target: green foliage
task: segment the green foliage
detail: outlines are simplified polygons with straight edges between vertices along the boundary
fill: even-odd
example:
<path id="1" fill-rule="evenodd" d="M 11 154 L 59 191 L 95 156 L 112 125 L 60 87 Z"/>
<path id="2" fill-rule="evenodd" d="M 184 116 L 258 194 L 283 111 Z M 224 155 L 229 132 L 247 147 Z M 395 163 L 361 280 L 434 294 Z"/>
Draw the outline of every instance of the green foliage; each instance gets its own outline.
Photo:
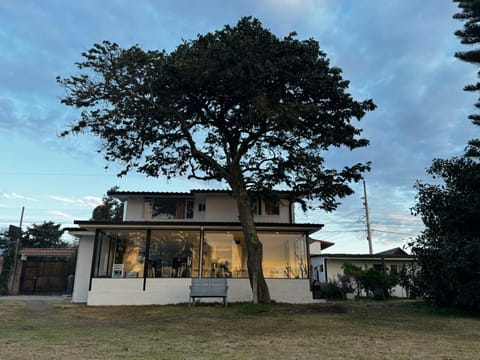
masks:
<path id="1" fill-rule="evenodd" d="M 3 269 L 0 275 L 0 295 L 8 294 L 8 283 L 13 267 L 14 263 L 15 247 L 15 241 L 11 239 L 11 237 L 8 231 L 3 231 L 5 232 L 0 233 L 0 252 L 3 259 Z"/>
<path id="2" fill-rule="evenodd" d="M 50 221 L 39 225 L 34 223 L 31 227 L 28 227 L 23 236 L 21 243 L 21 248 L 52 248 L 69 247 L 68 243 L 61 239 L 63 232 L 60 228 L 62 224 L 55 224 Z"/>
<path id="3" fill-rule="evenodd" d="M 337 299 L 339 300 L 344 299 L 344 293 L 341 285 L 338 281 L 334 281 L 330 280 L 326 283 L 320 284 L 320 296 L 321 298 L 330 299 Z"/>
<path id="4" fill-rule="evenodd" d="M 125 165 L 124 172 L 135 169 L 150 176 L 173 176 L 186 174 L 197 179 L 226 181 L 234 192 L 239 185 L 253 191 L 267 192 L 280 185 L 290 188 L 294 198 L 320 199 L 323 207 L 331 211 L 337 204 L 335 198 L 353 193 L 346 183 L 360 180 L 362 173 L 370 168 L 367 164 L 358 164 L 338 170 L 325 168 L 322 153 L 329 148 L 344 146 L 350 149 L 367 146 L 368 140 L 359 137 L 362 131 L 352 125 L 352 119 L 359 119 L 376 107 L 371 100 L 356 102 L 346 91 L 349 82 L 341 78 L 341 69 L 331 66 L 316 40 L 297 40 L 293 33 L 281 40 L 263 27 L 258 20 L 245 17 L 235 27 L 225 26 L 222 30 L 198 36 L 195 40 L 184 42 L 169 54 L 164 51 L 144 51 L 137 46 L 125 49 L 106 41 L 83 53 L 84 61 L 77 64 L 84 74 L 56 80 L 68 91 L 61 103 L 83 109 L 81 119 L 62 135 L 88 131 L 104 140 L 103 150 L 107 161 L 119 161 Z"/>
<path id="5" fill-rule="evenodd" d="M 96 221 L 121 221 L 123 218 L 123 214 L 124 206 L 122 202 L 115 198 L 109 194 L 116 192 L 119 188 L 116 186 L 114 186 L 103 196 L 101 205 L 99 205 L 93 210 L 91 220 Z"/>
<path id="6" fill-rule="evenodd" d="M 368 296 L 370 293 L 376 300 L 385 300 L 391 296 L 391 289 L 397 285 L 399 281 L 398 273 L 395 271 L 390 271 L 383 266 L 382 270 L 378 270 L 374 268 L 363 269 L 350 263 L 346 262 L 342 266 L 345 275 L 349 275 L 355 280 L 357 293 L 358 295 L 362 289 L 366 291 Z"/>
<path id="7" fill-rule="evenodd" d="M 480 206 L 480 161 L 478 143 L 472 141 L 464 156 L 447 160 L 435 159 L 427 172 L 442 183 L 428 184 L 417 181 L 416 188 L 418 192 L 416 205 L 413 209 L 414 214 L 421 216 L 426 228 L 420 236 L 411 242 L 412 252 L 416 257 L 421 270 L 416 278 L 416 283 L 423 291 L 426 300 L 440 306 L 452 306 L 476 311 L 480 311 Z"/>
<path id="8" fill-rule="evenodd" d="M 473 45 L 480 43 L 480 28 L 478 24 L 480 17 L 480 0 L 452 0 L 458 4 L 458 6 L 461 10 L 461 12 L 454 15 L 454 18 L 464 21 L 464 28 L 455 32 L 455 35 L 460 38 L 462 44 Z M 480 49 L 478 48 L 455 53 L 455 57 L 478 66 L 480 65 Z M 480 81 L 475 84 L 466 85 L 464 89 L 466 91 L 474 91 L 476 92 L 480 90 Z M 468 117 L 477 125 L 480 125 L 480 114 L 473 114 Z M 480 100 L 474 105 L 478 108 L 480 108 Z"/>
<path id="9" fill-rule="evenodd" d="M 418 298 L 422 296 L 422 289 L 418 285 L 416 279 L 420 270 L 417 262 L 414 262 L 409 266 L 402 267 L 398 275 L 398 281 L 399 285 L 403 287 L 406 291 L 409 298 L 414 299 Z"/>
<path id="10" fill-rule="evenodd" d="M 249 302 L 251 303 L 244 303 L 239 305 L 239 312 L 243 314 L 251 315 L 264 314 L 270 312 L 271 308 L 271 304 L 256 304 Z"/>

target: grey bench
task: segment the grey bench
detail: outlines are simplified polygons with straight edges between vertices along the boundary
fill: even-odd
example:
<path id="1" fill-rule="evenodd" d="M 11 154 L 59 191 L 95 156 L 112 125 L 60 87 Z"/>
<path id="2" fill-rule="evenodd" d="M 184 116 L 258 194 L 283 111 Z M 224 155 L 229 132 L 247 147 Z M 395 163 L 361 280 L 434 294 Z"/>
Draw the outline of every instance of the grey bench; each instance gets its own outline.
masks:
<path id="1" fill-rule="evenodd" d="M 192 278 L 192 282 L 190 288 L 189 307 L 192 303 L 195 304 L 195 299 L 205 297 L 215 297 L 223 299 L 223 303 L 225 307 L 228 305 L 227 294 L 228 287 L 226 278 Z"/>

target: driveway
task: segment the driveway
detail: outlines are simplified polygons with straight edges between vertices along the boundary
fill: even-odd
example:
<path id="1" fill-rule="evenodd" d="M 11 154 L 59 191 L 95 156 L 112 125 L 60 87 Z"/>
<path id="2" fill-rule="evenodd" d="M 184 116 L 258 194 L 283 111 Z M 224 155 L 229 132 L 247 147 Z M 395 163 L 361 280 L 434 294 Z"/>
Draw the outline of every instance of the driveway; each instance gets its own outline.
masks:
<path id="1" fill-rule="evenodd" d="M 66 296 L 62 295 L 8 295 L 6 296 L 0 296 L 0 301 L 71 301 L 71 297 Z"/>

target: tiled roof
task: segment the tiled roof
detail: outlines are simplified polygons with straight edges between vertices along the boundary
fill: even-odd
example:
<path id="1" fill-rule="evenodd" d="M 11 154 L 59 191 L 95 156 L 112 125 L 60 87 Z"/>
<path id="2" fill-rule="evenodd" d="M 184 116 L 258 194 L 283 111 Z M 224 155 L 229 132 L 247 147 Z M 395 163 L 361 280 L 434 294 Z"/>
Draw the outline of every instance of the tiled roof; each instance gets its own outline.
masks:
<path id="1" fill-rule="evenodd" d="M 179 192 L 145 191 L 118 191 L 108 192 L 109 195 L 114 196 L 136 195 L 143 196 L 147 195 L 148 196 L 191 196 L 196 193 L 225 193 L 227 194 L 232 192 L 228 189 L 192 189 L 187 192 Z M 283 194 L 289 194 L 289 191 L 281 190 L 275 190 L 274 193 Z"/>
<path id="2" fill-rule="evenodd" d="M 374 255 L 392 256 L 397 256 L 408 255 L 404 250 L 399 247 L 397 247 L 392 249 L 391 249 L 377 253 Z"/>
<path id="3" fill-rule="evenodd" d="M 23 248 L 20 252 L 21 255 L 30 256 L 72 256 L 76 254 L 77 250 L 78 249 L 72 248 Z"/>

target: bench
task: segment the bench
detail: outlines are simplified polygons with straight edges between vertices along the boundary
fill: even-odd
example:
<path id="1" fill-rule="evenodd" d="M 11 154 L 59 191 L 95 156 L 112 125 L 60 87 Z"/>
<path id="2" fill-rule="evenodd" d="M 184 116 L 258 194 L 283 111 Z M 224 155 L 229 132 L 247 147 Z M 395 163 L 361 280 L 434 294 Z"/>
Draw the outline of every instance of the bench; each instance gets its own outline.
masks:
<path id="1" fill-rule="evenodd" d="M 223 298 L 223 303 L 226 307 L 228 304 L 227 297 L 227 293 L 228 287 L 226 278 L 192 278 L 192 282 L 190 287 L 190 291 L 189 306 L 191 306 L 192 300 L 195 305 L 195 299 L 205 297 L 214 297 Z"/>

